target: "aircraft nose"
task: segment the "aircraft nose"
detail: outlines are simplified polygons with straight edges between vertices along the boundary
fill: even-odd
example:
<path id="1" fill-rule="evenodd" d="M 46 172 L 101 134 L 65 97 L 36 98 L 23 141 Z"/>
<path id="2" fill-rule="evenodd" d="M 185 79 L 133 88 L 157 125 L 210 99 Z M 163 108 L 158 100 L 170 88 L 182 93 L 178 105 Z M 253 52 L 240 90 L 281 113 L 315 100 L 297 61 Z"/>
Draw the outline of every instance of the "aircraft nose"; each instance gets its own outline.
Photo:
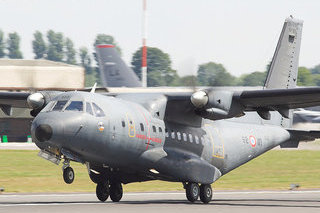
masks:
<path id="1" fill-rule="evenodd" d="M 35 134 L 36 137 L 38 141 L 43 142 L 50 140 L 52 136 L 53 131 L 52 130 L 51 126 L 46 124 L 40 124 L 40 125 L 36 127 Z"/>

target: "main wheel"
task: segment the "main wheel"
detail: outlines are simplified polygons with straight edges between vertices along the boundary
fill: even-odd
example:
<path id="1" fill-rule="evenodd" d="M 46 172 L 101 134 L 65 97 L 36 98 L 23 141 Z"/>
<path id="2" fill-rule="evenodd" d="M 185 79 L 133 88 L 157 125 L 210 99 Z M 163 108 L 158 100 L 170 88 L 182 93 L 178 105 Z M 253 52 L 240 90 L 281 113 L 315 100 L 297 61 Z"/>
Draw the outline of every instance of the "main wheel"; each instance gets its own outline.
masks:
<path id="1" fill-rule="evenodd" d="M 63 176 L 65 183 L 70 184 L 74 181 L 74 177 L 75 177 L 73 169 L 70 167 L 66 167 L 63 171 Z"/>
<path id="2" fill-rule="evenodd" d="M 111 184 L 110 187 L 110 197 L 113 202 L 119 202 L 121 199 L 123 195 L 123 189 L 121 183 L 114 183 L 116 184 Z"/>
<path id="3" fill-rule="evenodd" d="M 194 201 L 198 200 L 199 195 L 200 191 L 199 185 L 196 183 L 188 183 L 186 186 L 186 195 L 187 199 L 191 202 L 196 202 Z"/>
<path id="4" fill-rule="evenodd" d="M 109 187 L 107 183 L 98 183 L 96 187 L 96 195 L 99 200 L 103 202 L 107 200 L 109 196 Z"/>
<path id="5" fill-rule="evenodd" d="M 200 187 L 200 200 L 204 203 L 209 203 L 212 199 L 212 189 L 210 184 L 202 184 Z"/>

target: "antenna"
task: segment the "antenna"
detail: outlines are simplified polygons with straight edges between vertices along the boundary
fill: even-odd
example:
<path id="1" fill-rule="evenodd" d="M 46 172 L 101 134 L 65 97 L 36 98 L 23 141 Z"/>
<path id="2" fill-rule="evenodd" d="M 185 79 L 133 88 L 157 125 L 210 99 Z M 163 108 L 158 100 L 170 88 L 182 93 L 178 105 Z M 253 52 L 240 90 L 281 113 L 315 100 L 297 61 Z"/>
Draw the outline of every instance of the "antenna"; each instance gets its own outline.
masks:
<path id="1" fill-rule="evenodd" d="M 142 43 L 143 41 L 142 52 L 142 64 L 141 68 L 142 80 L 142 87 L 147 87 L 147 48 L 146 44 L 147 32 L 147 4 L 146 0 L 143 0 L 143 36 Z"/>

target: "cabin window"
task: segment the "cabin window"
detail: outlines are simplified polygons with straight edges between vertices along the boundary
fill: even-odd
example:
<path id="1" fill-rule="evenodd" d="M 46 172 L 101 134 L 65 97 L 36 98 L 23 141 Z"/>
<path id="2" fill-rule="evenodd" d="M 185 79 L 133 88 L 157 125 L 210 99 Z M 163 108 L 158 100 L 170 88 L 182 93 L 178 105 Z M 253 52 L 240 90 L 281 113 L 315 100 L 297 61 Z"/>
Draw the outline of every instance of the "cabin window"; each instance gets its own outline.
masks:
<path id="1" fill-rule="evenodd" d="M 171 138 L 174 139 L 175 139 L 175 132 L 171 132 Z"/>
<path id="2" fill-rule="evenodd" d="M 89 114 L 93 115 L 93 111 L 90 103 L 87 102 L 86 105 L 86 112 Z"/>
<path id="3" fill-rule="evenodd" d="M 99 106 L 94 103 L 93 104 L 93 109 L 95 113 L 96 116 L 99 117 L 104 117 L 105 115 L 103 111 Z"/>
<path id="4" fill-rule="evenodd" d="M 181 133 L 179 132 L 177 132 L 177 139 L 180 140 L 181 140 Z"/>
<path id="5" fill-rule="evenodd" d="M 140 128 L 143 133 L 144 130 L 144 126 L 141 122 L 140 124 Z"/>
<path id="6" fill-rule="evenodd" d="M 186 141 L 187 141 L 187 134 L 185 133 L 183 133 L 183 140 Z"/>
<path id="7" fill-rule="evenodd" d="M 125 121 L 123 119 L 122 121 L 121 124 L 122 122 L 122 127 L 125 127 Z"/>
<path id="8" fill-rule="evenodd" d="M 202 135 L 201 140 L 202 145 L 205 145 L 205 140 L 203 136 Z"/>
<path id="9" fill-rule="evenodd" d="M 199 140 L 198 136 L 195 136 L 195 140 L 196 144 L 199 144 Z"/>
<path id="10" fill-rule="evenodd" d="M 156 132 L 156 127 L 154 126 L 152 126 L 153 130 L 153 132 Z"/>
<path id="11" fill-rule="evenodd" d="M 159 127 L 159 133 L 162 133 L 162 129 L 163 128 Z"/>
<path id="12" fill-rule="evenodd" d="M 65 100 L 63 101 L 57 101 L 57 102 L 53 109 L 51 110 L 54 111 L 61 111 L 66 104 L 68 102 Z"/>
<path id="13" fill-rule="evenodd" d="M 68 111 L 83 111 L 83 102 L 81 101 L 72 101 L 66 108 L 65 110 Z"/>
<path id="14" fill-rule="evenodd" d="M 165 129 L 165 137 L 169 137 L 169 133 L 167 129 Z"/>
<path id="15" fill-rule="evenodd" d="M 193 142 L 193 138 L 191 134 L 189 134 L 189 140 L 192 144 Z"/>

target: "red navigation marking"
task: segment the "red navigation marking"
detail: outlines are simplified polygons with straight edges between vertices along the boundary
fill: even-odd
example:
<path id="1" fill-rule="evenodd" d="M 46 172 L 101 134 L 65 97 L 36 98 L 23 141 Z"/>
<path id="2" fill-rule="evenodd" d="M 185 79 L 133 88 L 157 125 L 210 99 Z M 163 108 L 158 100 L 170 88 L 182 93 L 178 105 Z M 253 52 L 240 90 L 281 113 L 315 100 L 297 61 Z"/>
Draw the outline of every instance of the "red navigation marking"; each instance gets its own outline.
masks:
<path id="1" fill-rule="evenodd" d="M 150 138 L 151 140 L 150 135 L 150 130 L 148 121 L 145 115 L 141 110 L 142 109 L 137 108 L 143 116 L 147 125 L 148 133 L 146 134 L 150 136 L 148 138 L 147 135 L 145 139 L 149 140 L 148 141 L 146 148 L 147 151 L 150 143 Z"/>
<path id="2" fill-rule="evenodd" d="M 112 48 L 116 46 L 113 45 L 97 45 L 97 48 Z"/>
<path id="3" fill-rule="evenodd" d="M 160 143 L 161 145 L 161 139 L 160 138 L 156 138 L 148 137 L 145 135 L 136 134 L 136 138 L 143 139 L 147 139 L 157 143 Z"/>

